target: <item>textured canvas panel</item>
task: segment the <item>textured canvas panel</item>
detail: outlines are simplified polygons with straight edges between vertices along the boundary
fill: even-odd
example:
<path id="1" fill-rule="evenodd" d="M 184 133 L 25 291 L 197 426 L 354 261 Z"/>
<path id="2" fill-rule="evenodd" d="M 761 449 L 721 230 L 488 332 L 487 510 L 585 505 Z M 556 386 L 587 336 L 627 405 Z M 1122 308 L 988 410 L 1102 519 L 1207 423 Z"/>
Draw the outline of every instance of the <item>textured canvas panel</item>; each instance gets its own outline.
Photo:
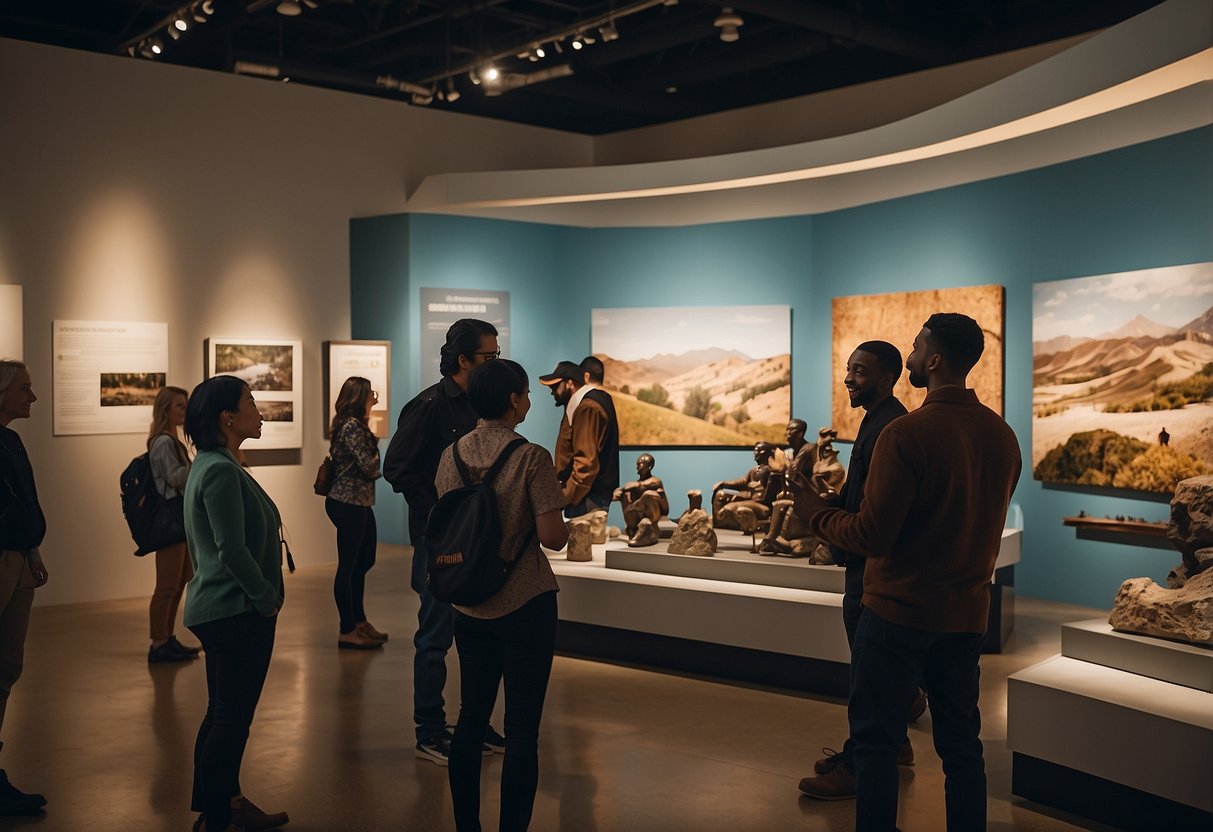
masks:
<path id="1" fill-rule="evenodd" d="M 903 359 L 910 354 L 913 340 L 931 314 L 938 312 L 958 312 L 974 317 L 985 333 L 985 352 L 969 376 L 969 385 L 975 389 L 981 401 L 996 412 L 1003 413 L 1004 339 L 1004 288 L 999 285 L 977 286 L 833 298 L 832 306 L 833 333 L 831 374 L 832 426 L 838 431 L 840 440 L 853 441 L 864 413 L 862 408 L 852 409 L 842 383 L 847 360 L 857 345 L 868 340 L 882 340 L 891 343 L 901 351 Z M 907 375 L 904 371 L 895 388 L 895 395 L 911 410 L 917 408 L 925 397 L 925 391 L 910 387 Z"/>
<path id="2" fill-rule="evenodd" d="M 1200 263 L 1039 283 L 1033 286 L 1033 433 L 1032 462 L 1035 478 L 1047 482 L 1169 493 L 1180 479 L 1213 471 L 1213 315 L 1213 263 Z"/>
<path id="3" fill-rule="evenodd" d="M 605 364 L 604 386 L 613 396 L 619 421 L 621 445 L 636 447 L 751 447 L 758 439 L 783 444 L 791 403 L 791 311 L 789 306 L 740 306 L 724 307 L 605 308 L 592 310 L 592 350 Z"/>

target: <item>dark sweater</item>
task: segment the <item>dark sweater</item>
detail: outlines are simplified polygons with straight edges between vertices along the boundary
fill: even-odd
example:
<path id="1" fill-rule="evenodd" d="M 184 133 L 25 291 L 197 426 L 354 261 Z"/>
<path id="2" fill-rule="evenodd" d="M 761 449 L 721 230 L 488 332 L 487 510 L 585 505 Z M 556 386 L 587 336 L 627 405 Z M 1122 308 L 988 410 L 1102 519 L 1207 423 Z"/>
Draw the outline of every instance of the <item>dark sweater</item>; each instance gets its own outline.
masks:
<path id="1" fill-rule="evenodd" d="M 39 503 L 31 464 L 21 439 L 17 433 L 5 426 L 0 426 L 0 549 L 25 552 L 39 546 L 43 541 L 46 530 L 46 521 Z"/>
<path id="2" fill-rule="evenodd" d="M 950 385 L 930 392 L 921 407 L 886 426 L 878 438 L 858 514 L 814 504 L 804 514 L 813 532 L 826 541 L 867 557 L 862 604 L 883 618 L 905 627 L 942 632 L 984 632 L 989 608 L 988 584 L 992 578 L 1009 501 L 1021 471 L 1020 449 L 1013 431 L 1001 417 L 980 403 L 972 390 Z"/>
<path id="3" fill-rule="evenodd" d="M 838 496 L 830 501 L 832 505 L 841 507 L 852 513 L 858 512 L 863 500 L 866 480 L 870 469 L 871 456 L 879 435 L 888 424 L 907 413 L 905 406 L 894 396 L 890 395 L 865 414 L 858 431 L 847 467 L 846 479 Z M 836 546 L 830 546 L 836 565 L 863 567 L 863 556 Z"/>

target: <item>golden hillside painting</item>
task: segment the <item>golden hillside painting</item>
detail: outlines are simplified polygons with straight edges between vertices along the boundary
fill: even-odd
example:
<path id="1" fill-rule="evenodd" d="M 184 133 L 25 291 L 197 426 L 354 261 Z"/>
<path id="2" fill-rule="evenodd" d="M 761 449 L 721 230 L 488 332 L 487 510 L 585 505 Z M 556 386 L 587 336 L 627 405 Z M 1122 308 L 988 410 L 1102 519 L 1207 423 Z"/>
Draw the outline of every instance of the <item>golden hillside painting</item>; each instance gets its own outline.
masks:
<path id="1" fill-rule="evenodd" d="M 913 341 L 927 319 L 936 312 L 956 312 L 968 315 L 978 322 L 985 336 L 985 349 L 981 359 L 969 374 L 969 386 L 975 389 L 981 402 L 996 412 L 1003 414 L 1004 330 L 1004 288 L 1000 284 L 833 298 L 832 306 L 832 362 L 831 367 L 832 425 L 838 432 L 838 440 L 854 441 L 864 414 L 863 408 L 852 409 L 843 384 L 848 357 L 860 343 L 870 340 L 884 340 L 901 350 L 903 361 L 911 353 Z M 893 392 L 910 411 L 917 408 L 925 397 L 925 390 L 910 387 L 907 373 L 903 372 Z"/>
<path id="2" fill-rule="evenodd" d="M 1039 283 L 1033 287 L 1033 469 L 1036 480 L 1170 494 L 1180 480 L 1213 470 L 1213 262 Z"/>
<path id="3" fill-rule="evenodd" d="M 613 396 L 619 421 L 621 445 L 633 447 L 750 447 L 759 439 L 783 444 L 791 407 L 791 307 L 773 306 L 629 308 L 592 309 L 592 352 L 605 363 L 605 387 Z"/>

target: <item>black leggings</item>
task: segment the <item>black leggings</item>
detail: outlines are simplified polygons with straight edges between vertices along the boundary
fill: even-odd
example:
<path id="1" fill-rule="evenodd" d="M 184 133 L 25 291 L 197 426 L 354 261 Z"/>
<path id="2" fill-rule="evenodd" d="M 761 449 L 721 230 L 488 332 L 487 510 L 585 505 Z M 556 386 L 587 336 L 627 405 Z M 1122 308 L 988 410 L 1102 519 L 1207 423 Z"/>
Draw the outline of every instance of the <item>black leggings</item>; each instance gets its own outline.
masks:
<path id="1" fill-rule="evenodd" d="M 377 525 L 372 507 L 349 504 L 326 497 L 325 510 L 337 531 L 338 564 L 334 582 L 334 596 L 340 619 L 340 632 L 344 634 L 354 631 L 356 624 L 367 620 L 364 608 L 365 575 L 375 563 L 377 542 Z"/>
<path id="2" fill-rule="evenodd" d="M 557 622 L 557 604 L 555 591 L 541 594 L 516 611 L 496 619 L 478 619 L 456 611 L 454 632 L 461 673 L 461 702 L 459 718 L 449 753 L 449 779 L 457 831 L 479 832 L 480 780 L 482 743 L 503 677 L 506 697 L 505 727 L 506 750 L 501 779 L 500 832 L 524 832 L 530 823 L 538 780 L 538 731 L 553 659 Z"/>
<path id="3" fill-rule="evenodd" d="M 260 697 L 272 654 L 277 618 L 247 613 L 240 615 L 189 627 L 204 648 L 208 706 L 197 736 L 194 753 L 193 810 L 206 813 L 208 829 L 225 829 L 230 823 L 230 799 L 240 794 L 239 771 L 253 716 Z"/>

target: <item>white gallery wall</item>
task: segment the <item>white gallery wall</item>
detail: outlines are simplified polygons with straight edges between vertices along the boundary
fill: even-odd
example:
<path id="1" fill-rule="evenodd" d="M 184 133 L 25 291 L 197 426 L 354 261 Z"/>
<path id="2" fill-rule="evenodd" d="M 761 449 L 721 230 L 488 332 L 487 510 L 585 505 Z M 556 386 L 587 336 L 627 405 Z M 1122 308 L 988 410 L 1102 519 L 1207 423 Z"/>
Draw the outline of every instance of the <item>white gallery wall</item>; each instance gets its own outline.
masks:
<path id="1" fill-rule="evenodd" d="M 350 337 L 348 222 L 352 217 L 400 212 L 408 191 L 429 174 L 452 171 L 589 165 L 593 149 L 587 137 L 413 108 L 402 103 L 0 39 L 0 283 L 22 286 L 25 355 L 38 396 L 33 419 L 13 422 L 30 451 L 49 528 L 43 550 L 52 578 L 36 602 L 50 604 L 150 595 L 155 580 L 153 559 L 136 559 L 120 510 L 117 477 L 130 458 L 144 449 L 145 435 L 52 436 L 52 320 L 166 321 L 169 326 L 169 382 L 189 389 L 203 378 L 203 339 L 215 335 L 303 339 L 304 447 L 300 453 L 278 451 L 254 472 L 281 508 L 299 564 L 335 561 L 335 534 L 310 484 L 327 447 L 322 437 L 321 342 Z M 393 360 L 408 361 L 403 345 L 397 345 Z"/>

